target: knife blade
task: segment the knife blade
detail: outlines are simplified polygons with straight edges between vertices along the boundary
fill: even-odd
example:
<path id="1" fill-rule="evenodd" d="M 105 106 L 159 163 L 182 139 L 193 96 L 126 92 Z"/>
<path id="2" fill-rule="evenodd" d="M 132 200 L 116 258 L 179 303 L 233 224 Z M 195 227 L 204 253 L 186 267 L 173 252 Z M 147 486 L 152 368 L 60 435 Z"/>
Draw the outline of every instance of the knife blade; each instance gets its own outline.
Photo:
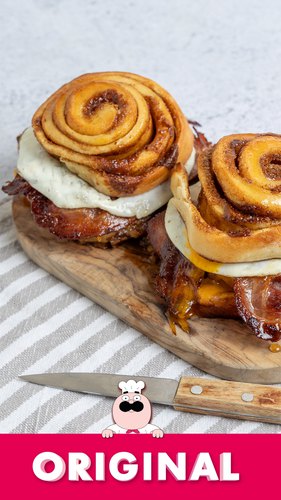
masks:
<path id="1" fill-rule="evenodd" d="M 277 387 L 247 383 L 191 377 L 183 377 L 179 380 L 141 376 L 136 376 L 102 373 L 46 373 L 19 376 L 21 380 L 44 386 L 60 389 L 115 398 L 120 394 L 118 387 L 119 381 L 127 381 L 131 379 L 138 381 L 142 380 L 145 384 L 144 394 L 153 403 L 173 406 L 177 410 L 188 412 L 264 422 L 281 424 L 281 388 Z"/>
<path id="2" fill-rule="evenodd" d="M 119 375 L 103 373 L 47 373 L 45 374 L 37 374 L 20 376 L 19 378 L 28 382 L 50 387 L 72 391 L 115 398 L 120 394 L 118 387 L 119 381 L 133 379 L 136 381 L 143 380 L 146 386 L 145 394 L 150 401 L 159 404 L 170 405 L 179 383 L 171 379 L 162 379 L 151 377 L 139 377 L 124 375 Z M 162 380 L 162 384 L 158 382 Z"/>

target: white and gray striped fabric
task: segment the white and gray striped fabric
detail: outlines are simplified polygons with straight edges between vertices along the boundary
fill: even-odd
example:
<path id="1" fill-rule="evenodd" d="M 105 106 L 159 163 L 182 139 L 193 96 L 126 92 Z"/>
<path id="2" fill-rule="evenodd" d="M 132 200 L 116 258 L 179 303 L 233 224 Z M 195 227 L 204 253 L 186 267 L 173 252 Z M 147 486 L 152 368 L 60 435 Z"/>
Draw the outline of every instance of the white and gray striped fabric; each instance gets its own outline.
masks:
<path id="1" fill-rule="evenodd" d="M 159 346 L 106 311 L 39 268 L 25 255 L 17 241 L 11 214 L 11 200 L 4 199 L 0 207 L 0 251 L 1 255 L 0 272 L 0 317 L 1 321 L 0 340 L 0 433 L 98 433 L 112 422 L 111 415 L 112 399 L 85 395 L 32 385 L 17 379 L 18 375 L 30 373 L 72 371 L 103 372 L 164 377 L 179 379 L 180 375 L 207 376 Z M 171 408 L 153 405 L 153 422 L 169 433 L 281 433 L 281 426 L 248 422 L 177 412 Z"/>

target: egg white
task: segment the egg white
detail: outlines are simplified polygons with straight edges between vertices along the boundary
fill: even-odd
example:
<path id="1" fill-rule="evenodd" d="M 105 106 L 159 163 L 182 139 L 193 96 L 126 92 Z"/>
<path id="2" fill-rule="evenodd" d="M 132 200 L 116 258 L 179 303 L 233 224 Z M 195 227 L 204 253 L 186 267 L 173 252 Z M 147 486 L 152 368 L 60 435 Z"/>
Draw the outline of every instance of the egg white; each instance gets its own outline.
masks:
<path id="1" fill-rule="evenodd" d="M 121 197 L 113 200 L 108 196 L 97 191 L 97 190 L 75 174 L 69 171 L 58 159 L 54 158 L 47 153 L 37 140 L 31 127 L 24 131 L 20 139 L 19 148 L 19 153 L 17 165 L 17 171 L 34 188 L 53 202 L 57 207 L 70 209 L 81 208 L 99 208 L 105 210 L 114 215 L 124 217 L 133 217 L 142 218 L 148 216 L 167 203 L 172 196 L 169 180 L 146 192 L 135 196 Z M 185 168 L 189 174 L 194 165 L 196 153 L 194 148 Z"/>
<path id="2" fill-rule="evenodd" d="M 199 265 L 202 270 L 211 272 L 214 274 L 230 277 L 243 277 L 260 276 L 275 275 L 281 273 L 281 259 L 272 259 L 253 262 L 241 263 L 216 263 L 204 258 L 203 261 L 206 262 Z M 188 240 L 187 229 L 181 216 L 174 205 L 171 199 L 168 204 L 165 216 L 165 228 L 170 239 L 177 249 L 188 259 L 192 262 L 193 258 L 191 249 Z M 212 270 L 215 264 L 216 269 Z"/>

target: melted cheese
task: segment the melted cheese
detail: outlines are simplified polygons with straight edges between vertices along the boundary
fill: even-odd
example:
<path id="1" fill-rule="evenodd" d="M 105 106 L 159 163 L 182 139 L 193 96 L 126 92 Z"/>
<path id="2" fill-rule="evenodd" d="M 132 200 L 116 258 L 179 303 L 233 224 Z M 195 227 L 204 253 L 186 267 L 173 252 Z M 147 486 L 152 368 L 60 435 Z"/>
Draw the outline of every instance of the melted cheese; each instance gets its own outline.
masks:
<path id="1" fill-rule="evenodd" d="M 113 200 L 108 196 L 99 192 L 93 187 L 73 173 L 68 170 L 59 160 L 49 155 L 35 138 L 32 127 L 25 130 L 20 139 L 17 169 L 18 173 L 34 188 L 53 202 L 57 207 L 70 209 L 81 208 L 99 208 L 107 211 L 112 214 L 117 216 L 142 218 L 148 216 L 167 203 L 172 196 L 170 188 L 170 181 L 167 181 L 147 192 L 139 195 L 118 198 Z M 194 164 L 196 153 L 194 148 L 186 166 L 187 171 L 190 172 Z"/>
<path id="2" fill-rule="evenodd" d="M 209 260 L 201 256 L 195 251 L 190 246 L 188 239 L 187 231 L 184 223 L 179 213 L 170 199 L 166 212 L 165 219 L 165 225 L 168 236 L 179 251 L 197 267 L 207 272 L 224 276 L 233 277 L 260 276 L 274 275 L 281 273 L 281 259 L 272 259 L 254 262 L 240 263 L 222 263 Z"/>
<path id="3" fill-rule="evenodd" d="M 218 283 L 211 279 L 207 278 L 203 280 L 203 281 L 198 288 L 197 292 L 198 296 L 198 302 L 203 305 L 210 305 L 213 299 L 217 300 L 215 301 L 227 299 L 233 296 L 233 291 L 227 285 L 222 282 Z"/>

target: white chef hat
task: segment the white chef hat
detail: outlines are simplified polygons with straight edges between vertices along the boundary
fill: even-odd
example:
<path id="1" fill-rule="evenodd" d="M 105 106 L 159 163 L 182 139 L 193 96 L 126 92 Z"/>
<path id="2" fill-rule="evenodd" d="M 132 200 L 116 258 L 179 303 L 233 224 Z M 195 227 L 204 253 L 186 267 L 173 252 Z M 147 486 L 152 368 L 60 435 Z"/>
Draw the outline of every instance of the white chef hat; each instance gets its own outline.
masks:
<path id="1" fill-rule="evenodd" d="M 133 380 L 128 380 L 127 382 L 123 381 L 122 380 L 119 384 L 119 387 L 122 391 L 122 393 L 129 392 L 139 392 L 139 394 L 144 387 L 145 387 L 145 383 L 143 381 L 139 381 L 137 382 Z"/>

